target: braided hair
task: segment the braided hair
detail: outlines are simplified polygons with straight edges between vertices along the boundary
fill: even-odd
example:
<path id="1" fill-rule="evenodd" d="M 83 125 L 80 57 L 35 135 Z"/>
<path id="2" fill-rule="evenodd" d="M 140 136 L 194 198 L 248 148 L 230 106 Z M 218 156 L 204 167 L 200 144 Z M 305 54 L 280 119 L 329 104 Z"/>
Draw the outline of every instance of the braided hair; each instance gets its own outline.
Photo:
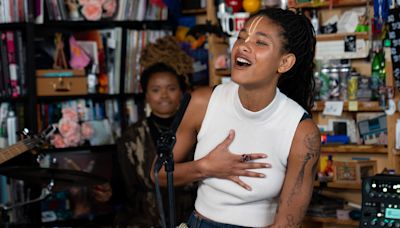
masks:
<path id="1" fill-rule="evenodd" d="M 313 76 L 315 47 L 316 42 L 315 33 L 310 21 L 303 15 L 299 15 L 289 10 L 285 10 L 278 8 L 270 8 L 260 11 L 251 17 L 261 16 L 269 18 L 272 22 L 281 27 L 282 31 L 281 35 L 283 39 L 283 52 L 288 53 L 293 53 L 296 57 L 296 61 L 294 65 L 291 69 L 280 76 L 278 83 L 278 87 L 280 91 L 295 101 L 307 111 L 310 112 L 314 102 L 314 97 L 315 81 Z"/>

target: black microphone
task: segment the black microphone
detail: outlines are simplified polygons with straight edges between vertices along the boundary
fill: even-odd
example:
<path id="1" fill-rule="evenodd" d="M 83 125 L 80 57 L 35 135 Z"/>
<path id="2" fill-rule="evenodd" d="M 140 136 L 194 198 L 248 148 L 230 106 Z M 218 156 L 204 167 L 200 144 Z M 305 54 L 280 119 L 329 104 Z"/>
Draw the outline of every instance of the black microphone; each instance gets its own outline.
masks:
<path id="1" fill-rule="evenodd" d="M 157 150 L 158 154 L 162 157 L 167 155 L 172 152 L 173 147 L 176 141 L 176 137 L 175 134 L 182 120 L 191 98 L 191 95 L 187 92 L 186 91 L 182 99 L 178 110 L 169 129 L 161 134 L 161 135 L 157 140 L 156 145 L 157 143 Z"/>
<path id="2" fill-rule="evenodd" d="M 185 92 L 178 110 L 174 119 L 171 125 L 171 131 L 175 133 L 177 129 L 178 128 L 180 123 L 183 118 L 185 112 L 189 104 L 191 97 L 191 95 L 187 92 Z"/>
<path id="3" fill-rule="evenodd" d="M 158 173 L 163 165 L 167 174 L 167 181 L 169 213 L 169 228 L 176 228 L 175 219 L 175 197 L 173 179 L 174 164 L 173 157 L 173 148 L 177 139 L 175 134 L 178 128 L 186 110 L 190 101 L 191 97 L 189 93 L 185 92 L 180 104 L 179 108 L 168 131 L 162 133 L 160 137 L 157 140 L 156 145 L 157 149 L 158 157 L 155 164 L 154 173 L 156 193 L 157 201 L 160 212 L 162 227 L 165 228 L 167 227 L 166 221 L 164 213 L 162 199 L 160 190 L 158 182 Z"/>

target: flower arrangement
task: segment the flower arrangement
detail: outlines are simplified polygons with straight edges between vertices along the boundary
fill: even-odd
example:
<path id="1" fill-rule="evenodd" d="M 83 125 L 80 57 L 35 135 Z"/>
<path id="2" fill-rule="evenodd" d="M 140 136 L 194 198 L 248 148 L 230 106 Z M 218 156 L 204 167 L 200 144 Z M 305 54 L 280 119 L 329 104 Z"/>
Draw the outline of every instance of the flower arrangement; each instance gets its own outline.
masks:
<path id="1" fill-rule="evenodd" d="M 83 144 L 87 140 L 91 138 L 93 134 L 93 130 L 89 122 L 85 122 L 79 123 L 79 119 L 78 114 L 74 109 L 70 108 L 63 108 L 62 111 L 62 117 L 59 121 L 57 125 L 58 129 L 58 133 L 54 134 L 51 142 L 56 148 L 75 147 Z"/>
<path id="2" fill-rule="evenodd" d="M 64 0 L 69 10 L 69 15 L 72 20 L 79 20 L 82 15 L 84 19 L 92 21 L 96 21 L 101 19 L 112 18 L 116 12 L 117 8 L 117 0 Z"/>

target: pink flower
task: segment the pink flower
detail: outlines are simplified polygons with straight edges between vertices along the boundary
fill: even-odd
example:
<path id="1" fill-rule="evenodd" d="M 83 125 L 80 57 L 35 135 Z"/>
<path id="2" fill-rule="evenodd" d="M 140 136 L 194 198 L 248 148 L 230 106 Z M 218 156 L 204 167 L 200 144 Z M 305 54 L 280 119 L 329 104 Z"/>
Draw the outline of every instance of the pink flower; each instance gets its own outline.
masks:
<path id="1" fill-rule="evenodd" d="M 67 146 L 76 146 L 80 145 L 81 139 L 81 135 L 79 131 L 77 133 L 68 135 L 66 136 L 64 136 L 64 141 Z"/>
<path id="2" fill-rule="evenodd" d="M 114 14 L 116 10 L 117 6 L 116 0 L 106 0 L 104 4 L 103 3 L 103 8 L 105 12 L 104 12 L 103 16 L 106 17 L 112 17 Z"/>
<path id="3" fill-rule="evenodd" d="M 95 21 L 100 19 L 101 18 L 102 10 L 102 6 L 99 2 L 91 1 L 86 4 L 85 4 L 81 10 L 81 12 L 87 20 Z"/>
<path id="4" fill-rule="evenodd" d="M 62 118 L 72 120 L 70 121 L 78 122 L 78 115 L 76 111 L 72 108 L 64 108 L 62 111 Z"/>
<path id="5" fill-rule="evenodd" d="M 60 133 L 63 137 L 66 137 L 72 135 L 80 134 L 80 127 L 78 123 L 74 121 L 70 120 L 72 119 L 61 118 L 58 124 L 58 128 Z"/>
<path id="6" fill-rule="evenodd" d="M 63 138 L 60 134 L 54 134 L 53 136 L 53 140 L 52 138 L 51 143 L 57 148 L 64 148 L 66 147 L 66 143 L 65 145 Z"/>
<path id="7" fill-rule="evenodd" d="M 85 122 L 81 124 L 81 134 L 84 139 L 90 139 L 93 134 L 93 130 L 90 124 L 91 123 Z"/>
<path id="8" fill-rule="evenodd" d="M 85 5 L 89 3 L 91 0 L 79 0 L 79 4 L 81 5 Z"/>

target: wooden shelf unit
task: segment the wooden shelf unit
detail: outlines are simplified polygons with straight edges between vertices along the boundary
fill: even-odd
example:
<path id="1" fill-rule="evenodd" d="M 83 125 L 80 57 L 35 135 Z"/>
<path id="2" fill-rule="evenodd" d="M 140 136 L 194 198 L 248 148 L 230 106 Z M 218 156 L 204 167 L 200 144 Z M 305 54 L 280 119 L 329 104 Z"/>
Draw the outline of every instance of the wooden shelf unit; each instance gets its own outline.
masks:
<path id="1" fill-rule="evenodd" d="M 321 148 L 321 153 L 345 153 L 366 154 L 380 154 L 387 155 L 388 151 L 387 146 L 381 145 L 335 145 L 324 144 Z"/>
<path id="2" fill-rule="evenodd" d="M 207 11 L 206 8 L 201 8 L 199 9 L 184 9 L 182 10 L 182 14 L 186 15 L 199 14 L 206 14 Z"/>
<path id="3" fill-rule="evenodd" d="M 341 225 L 345 225 L 358 226 L 359 224 L 359 222 L 354 220 L 340 220 L 336 218 L 331 218 L 315 217 L 311 217 L 307 216 L 306 218 L 305 216 L 305 221 L 316 222 L 321 223 L 325 223 Z"/>
<path id="4" fill-rule="evenodd" d="M 321 188 L 337 189 L 348 190 L 361 190 L 361 184 L 356 184 L 358 183 L 352 184 L 345 183 L 329 182 L 323 182 L 315 181 L 314 183 L 314 187 Z"/>
<path id="5" fill-rule="evenodd" d="M 294 8 L 298 9 L 307 8 L 326 8 L 330 7 L 330 5 L 329 1 L 325 1 L 319 0 L 320 1 L 314 1 L 303 3 L 296 3 L 292 5 L 289 5 L 289 8 Z M 333 1 L 332 7 L 347 7 L 362 6 L 367 4 L 367 1 L 371 1 L 369 0 L 335 0 L 337 1 Z"/>
<path id="6" fill-rule="evenodd" d="M 384 111 L 381 106 L 380 107 L 378 101 L 355 101 L 353 102 L 357 102 L 357 110 L 352 111 L 355 112 L 375 112 Z M 325 106 L 325 102 L 323 101 L 318 101 L 314 103 L 314 106 L 312 110 L 314 112 L 321 112 L 323 111 Z M 345 101 L 344 103 L 343 110 L 347 112 L 353 110 L 349 110 L 349 101 Z"/>
<path id="7" fill-rule="evenodd" d="M 346 36 L 356 36 L 356 39 L 360 39 L 369 40 L 369 36 L 368 32 L 356 32 L 352 33 L 342 33 L 324 34 L 320 34 L 316 36 L 317 41 L 329 41 L 340 40 L 344 40 Z"/>

